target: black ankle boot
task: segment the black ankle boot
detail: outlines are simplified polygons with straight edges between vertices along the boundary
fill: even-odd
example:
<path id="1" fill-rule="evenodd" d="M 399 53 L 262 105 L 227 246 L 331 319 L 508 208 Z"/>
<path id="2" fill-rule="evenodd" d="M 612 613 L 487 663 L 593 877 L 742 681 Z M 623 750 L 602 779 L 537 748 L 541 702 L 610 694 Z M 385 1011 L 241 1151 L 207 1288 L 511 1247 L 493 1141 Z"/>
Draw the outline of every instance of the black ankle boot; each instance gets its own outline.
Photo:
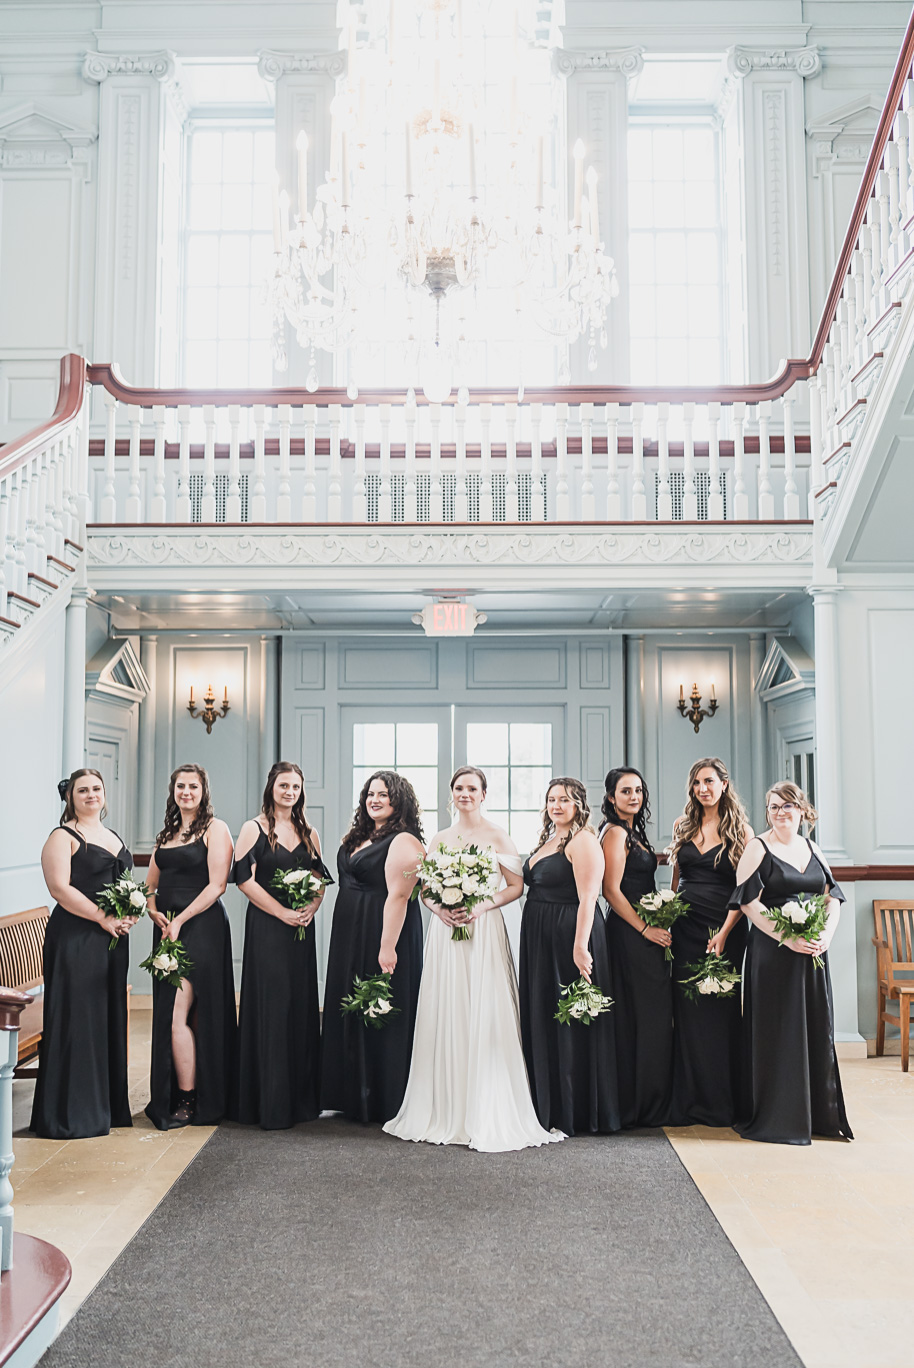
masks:
<path id="1" fill-rule="evenodd" d="M 179 1089 L 177 1106 L 169 1119 L 181 1125 L 186 1125 L 193 1119 L 196 1103 L 196 1093 L 195 1089 L 185 1091 Z"/>

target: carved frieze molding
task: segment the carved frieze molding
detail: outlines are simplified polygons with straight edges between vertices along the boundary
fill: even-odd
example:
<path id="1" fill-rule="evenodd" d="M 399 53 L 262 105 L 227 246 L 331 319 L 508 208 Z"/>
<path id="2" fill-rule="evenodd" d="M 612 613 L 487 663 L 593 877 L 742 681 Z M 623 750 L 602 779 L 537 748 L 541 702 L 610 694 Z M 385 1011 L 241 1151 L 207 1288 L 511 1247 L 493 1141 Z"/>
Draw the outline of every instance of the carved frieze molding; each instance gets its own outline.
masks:
<path id="1" fill-rule="evenodd" d="M 97 130 L 93 128 L 80 128 L 59 119 L 30 101 L 6 112 L 0 119 L 0 169 L 35 171 L 69 170 L 88 180 L 90 161 L 90 148 L 97 138 Z"/>
<path id="2" fill-rule="evenodd" d="M 343 50 L 330 52 L 309 54 L 263 50 L 259 53 L 258 72 L 262 79 L 273 82 L 288 74 L 317 74 L 336 79 L 345 75 L 347 64 L 346 54 Z"/>
<path id="3" fill-rule="evenodd" d="M 727 70 L 734 77 L 744 77 L 756 72 L 795 72 L 804 78 L 817 76 L 821 69 L 821 59 L 819 47 L 813 45 L 801 48 L 776 50 L 736 46 L 729 49 L 727 55 Z"/>
<path id="4" fill-rule="evenodd" d="M 642 47 L 626 47 L 628 48 L 590 51 L 574 51 L 562 49 L 556 49 L 553 55 L 553 69 L 559 75 L 570 76 L 580 72 L 598 71 L 618 72 L 627 77 L 637 76 L 642 71 L 644 63 Z"/>

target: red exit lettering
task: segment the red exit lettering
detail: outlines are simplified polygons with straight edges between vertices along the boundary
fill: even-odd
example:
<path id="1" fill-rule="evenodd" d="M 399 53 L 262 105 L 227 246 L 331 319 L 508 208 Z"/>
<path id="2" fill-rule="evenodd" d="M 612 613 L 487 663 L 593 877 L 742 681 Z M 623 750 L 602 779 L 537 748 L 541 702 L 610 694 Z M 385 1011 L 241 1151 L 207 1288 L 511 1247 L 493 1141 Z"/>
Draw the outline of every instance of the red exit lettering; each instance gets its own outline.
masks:
<path id="1" fill-rule="evenodd" d="M 467 633 L 467 604 L 458 602 L 436 602 L 432 608 L 432 632 L 436 634 L 456 634 Z"/>

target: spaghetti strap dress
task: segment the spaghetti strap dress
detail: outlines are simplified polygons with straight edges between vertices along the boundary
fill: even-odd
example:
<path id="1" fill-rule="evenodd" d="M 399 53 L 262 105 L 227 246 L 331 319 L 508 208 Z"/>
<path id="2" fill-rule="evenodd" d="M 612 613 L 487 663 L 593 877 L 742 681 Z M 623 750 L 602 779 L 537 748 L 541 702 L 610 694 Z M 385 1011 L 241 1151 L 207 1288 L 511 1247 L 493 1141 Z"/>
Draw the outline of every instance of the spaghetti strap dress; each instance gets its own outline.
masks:
<path id="1" fill-rule="evenodd" d="M 237 1028 L 230 928 L 222 899 L 189 920 L 182 928 L 180 937 L 193 966 L 187 977 L 195 994 L 189 1020 L 195 1039 L 196 1063 L 196 1106 L 192 1123 L 198 1125 L 216 1125 L 227 1113 L 235 1063 Z M 161 1131 L 180 1126 L 184 1123 L 170 1119 L 177 1102 L 177 1087 L 172 1058 L 172 1020 L 177 989 L 153 977 L 153 1002 L 150 1100 L 144 1112 Z M 160 873 L 156 904 L 162 911 L 181 913 L 209 883 L 208 850 L 202 838 L 184 845 L 158 848 L 154 856 Z M 161 933 L 156 926 L 153 937 L 154 950 L 161 941 Z"/>
<path id="2" fill-rule="evenodd" d="M 700 1124 L 713 1127 L 731 1127 L 738 1117 L 741 1092 L 742 1024 L 740 984 L 727 996 L 702 996 L 692 1000 L 685 995 L 680 981 L 688 977 L 687 965 L 705 958 L 709 937 L 723 926 L 736 883 L 735 870 L 720 844 L 702 852 L 691 840 L 678 849 L 677 859 L 680 876 L 678 891 L 690 910 L 672 926 L 674 1035 L 673 1040 L 673 1088 L 670 1124 L 677 1126 Z M 748 921 L 742 916 L 728 935 L 723 955 L 739 973 L 742 969 L 748 930 Z"/>
<path id="3" fill-rule="evenodd" d="M 239 1015 L 237 1085 L 229 1116 L 242 1124 L 258 1125 L 264 1130 L 283 1129 L 318 1118 L 320 1110 L 320 1025 L 315 932 L 312 924 L 300 940 L 297 929 L 249 902 L 246 917 Z M 273 850 L 262 828 L 253 849 L 235 863 L 234 880 L 238 885 L 252 878 L 275 897 L 270 885 L 276 870 L 311 869 L 328 876 L 322 861 L 301 842 L 291 851 L 278 842 Z"/>
<path id="4" fill-rule="evenodd" d="M 58 904 L 49 917 L 43 951 L 44 999 L 43 1028 L 30 1129 L 41 1138 L 66 1140 L 107 1135 L 112 1127 L 132 1126 L 127 1080 L 127 980 L 129 961 L 128 936 L 119 937 L 115 948 L 109 949 L 111 934 L 91 920 L 73 914 Z M 86 840 L 70 827 L 63 828 L 80 843 L 71 858 L 70 884 L 95 904 L 101 891 L 131 868 L 131 855 L 122 844 L 117 854 Z"/>
<path id="5" fill-rule="evenodd" d="M 556 1130 L 567 1136 L 617 1132 L 621 1126 L 616 1069 L 614 1008 L 597 1016 L 588 1026 L 580 1023 L 560 1024 L 555 1018 L 561 988 L 576 981 L 581 975 L 572 957 L 580 902 L 572 866 L 563 849 L 523 865 L 523 878 L 529 889 L 521 920 L 519 988 L 522 1045 L 536 1114 L 544 1131 Z M 588 947 L 593 958 L 592 983 L 607 995 L 613 997 L 602 912 L 597 904 Z"/>
<path id="6" fill-rule="evenodd" d="M 662 947 L 643 938 L 632 925 L 611 909 L 606 922 L 609 951 L 616 992 L 616 1030 L 620 1099 L 624 1127 L 660 1127 L 668 1122 L 672 1084 L 673 1016 L 671 967 Z M 635 909 L 642 897 L 655 890 L 656 855 L 637 843 L 627 852 L 621 891 Z"/>
<path id="7" fill-rule="evenodd" d="M 392 1000 L 399 1013 L 377 1030 L 367 1027 L 357 1013 L 343 1014 L 340 1001 L 352 991 L 354 977 L 367 978 L 381 973 L 378 960 L 387 890 L 385 863 L 395 832 L 351 853 L 341 846 L 337 859 L 339 890 L 334 909 L 327 966 L 323 1016 L 321 1108 L 342 1113 L 346 1118 L 366 1124 L 387 1122 L 398 1113 L 406 1090 L 412 1053 L 423 958 L 422 923 L 418 899 L 408 902 L 406 917 L 396 946 L 397 964 L 391 978 Z"/>
<path id="8" fill-rule="evenodd" d="M 822 956 L 824 968 L 816 968 L 812 956 L 792 951 L 754 924 L 749 932 L 744 971 L 744 1062 L 747 1110 L 738 1130 L 746 1139 L 808 1146 L 813 1135 L 852 1140 L 845 1108 L 834 1041 L 833 1002 L 827 952 Z M 842 903 L 845 897 L 828 867 L 809 845 L 810 858 L 803 872 L 781 858 L 764 841 L 765 852 L 758 870 L 733 892 L 731 906 L 744 906 L 759 898 L 766 907 L 778 907 L 801 896 L 828 893 Z"/>

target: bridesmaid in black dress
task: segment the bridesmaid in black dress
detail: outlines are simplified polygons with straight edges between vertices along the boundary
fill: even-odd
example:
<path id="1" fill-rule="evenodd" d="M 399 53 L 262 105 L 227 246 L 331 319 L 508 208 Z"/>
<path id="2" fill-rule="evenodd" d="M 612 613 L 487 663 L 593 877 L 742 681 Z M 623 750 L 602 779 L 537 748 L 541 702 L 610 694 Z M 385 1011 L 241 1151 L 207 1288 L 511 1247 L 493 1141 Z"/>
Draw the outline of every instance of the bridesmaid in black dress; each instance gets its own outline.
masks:
<path id="1" fill-rule="evenodd" d="M 112 1127 L 132 1126 L 127 1083 L 127 978 L 129 958 L 127 935 L 137 918 L 118 919 L 104 914 L 95 901 L 102 890 L 131 869 L 131 857 L 120 837 L 104 826 L 105 802 L 104 781 L 96 769 L 78 769 L 58 786 L 66 807 L 59 827 L 48 837 L 42 852 L 42 867 L 47 887 L 56 902 L 48 923 L 44 947 L 44 1011 L 37 1080 L 30 1129 L 43 1138 L 65 1140 L 107 1135 Z M 108 950 L 112 935 L 121 938 L 114 949 Z"/>
<path id="2" fill-rule="evenodd" d="M 591 825 L 585 787 L 577 778 L 554 778 L 547 791 L 540 842 L 523 866 L 524 881 L 529 887 L 521 921 L 519 981 L 521 1036 L 534 1107 L 541 1125 L 568 1135 L 606 1133 L 620 1130 L 614 1032 L 614 1007 L 586 1025 L 558 1023 L 555 1019 L 561 988 L 582 977 L 613 997 L 602 917 L 598 902 L 603 866 L 598 842 Z"/>
<path id="3" fill-rule="evenodd" d="M 801 822 L 814 823 L 817 815 L 802 790 L 788 781 L 774 785 L 765 797 L 769 832 L 748 842 L 737 870 L 738 885 L 732 899 L 751 921 L 744 971 L 744 1040 L 748 1117 L 737 1129 L 746 1139 L 808 1146 L 813 1135 L 852 1140 L 845 1109 L 834 1042 L 832 990 L 826 951 L 835 932 L 844 897 L 819 849 L 799 832 Z M 781 946 L 766 910 L 812 893 L 828 895 L 828 925 L 818 943 L 792 940 Z M 817 954 L 825 960 L 824 967 L 817 970 L 811 957 Z"/>
<path id="4" fill-rule="evenodd" d="M 675 859 L 672 885 L 689 905 L 689 912 L 672 927 L 674 1027 L 672 1125 L 733 1126 L 739 1113 L 741 1065 L 741 990 L 737 984 L 728 998 L 710 996 L 689 1000 L 680 981 L 689 976 L 686 967 L 712 953 L 725 955 L 738 973 L 742 969 L 748 925 L 739 908 L 729 906 L 736 883 L 736 866 L 752 833 L 746 812 L 730 782 L 728 771 L 719 758 L 697 760 L 689 772 L 686 810 L 675 825 L 670 852 Z"/>
<path id="5" fill-rule="evenodd" d="M 245 823 L 238 839 L 234 878 L 248 900 L 240 1000 L 237 1098 L 231 1110 L 232 1119 L 268 1130 L 289 1128 L 297 1123 L 316 1119 L 320 1111 L 320 1020 L 314 931 L 299 940 L 297 929 L 310 927 L 324 892 L 298 912 L 282 904 L 269 888 L 276 870 L 311 869 L 330 877 L 321 859 L 318 834 L 306 821 L 304 776 L 295 763 L 277 761 L 268 775 L 260 816 Z"/>
<path id="6" fill-rule="evenodd" d="M 415 882 L 415 867 L 424 854 L 418 800 L 410 782 L 393 771 L 380 771 L 371 776 L 362 788 L 353 823 L 338 852 L 339 891 L 334 910 L 327 968 L 322 1037 L 322 1107 L 362 1123 L 385 1123 L 399 1112 L 408 1082 L 422 965 L 422 923 L 418 900 L 408 901 Z M 340 1000 L 352 991 L 354 977 L 368 978 L 381 972 L 391 972 L 392 1001 L 399 1011 L 378 1030 L 369 1028 L 354 1014 L 342 1014 Z"/>
<path id="7" fill-rule="evenodd" d="M 657 859 L 645 830 L 650 817 L 649 794 L 640 772 L 624 767 L 612 769 L 607 775 L 602 810 L 605 821 L 600 836 L 604 856 L 603 893 L 609 905 L 606 929 L 617 1000 L 616 1017 L 620 1102 L 624 1127 L 657 1127 L 667 1124 L 671 1099 L 673 1014 L 670 965 L 664 952 L 671 942 L 671 932 L 648 926 L 636 908 L 640 898 L 654 891 Z"/>
<path id="8" fill-rule="evenodd" d="M 232 837 L 226 824 L 213 816 L 207 772 L 196 764 L 185 764 L 171 775 L 163 829 L 158 836 L 146 879 L 151 891 L 148 913 L 155 924 L 154 947 L 164 940 L 180 939 L 194 966 L 179 990 L 154 978 L 150 1099 L 145 1115 L 162 1131 L 188 1124 L 215 1125 L 227 1112 L 235 1060 L 236 1016 L 230 928 L 222 899 L 232 862 Z M 175 914 L 169 922 L 164 913 Z"/>

